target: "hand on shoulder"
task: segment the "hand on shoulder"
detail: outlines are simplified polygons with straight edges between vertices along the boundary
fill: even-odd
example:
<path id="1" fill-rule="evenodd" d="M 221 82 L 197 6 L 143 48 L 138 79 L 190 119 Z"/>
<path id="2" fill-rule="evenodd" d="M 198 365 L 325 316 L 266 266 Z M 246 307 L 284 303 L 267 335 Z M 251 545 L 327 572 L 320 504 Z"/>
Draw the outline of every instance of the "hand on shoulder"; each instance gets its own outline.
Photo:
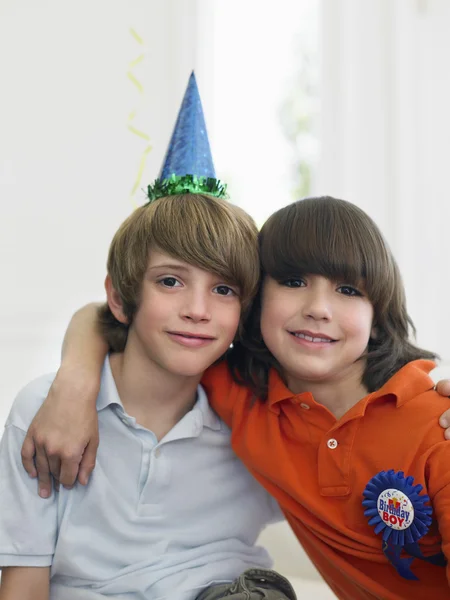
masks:
<path id="1" fill-rule="evenodd" d="M 99 391 L 98 383 L 82 378 L 77 374 L 60 369 L 49 390 L 45 400 L 36 413 L 29 427 L 22 449 L 22 464 L 31 477 L 38 477 L 39 496 L 46 498 L 52 494 L 52 477 L 56 484 L 60 483 L 67 487 L 73 486 L 77 479 L 85 486 L 94 467 L 99 440 L 98 433 L 98 419 L 96 407 L 96 399 Z"/>

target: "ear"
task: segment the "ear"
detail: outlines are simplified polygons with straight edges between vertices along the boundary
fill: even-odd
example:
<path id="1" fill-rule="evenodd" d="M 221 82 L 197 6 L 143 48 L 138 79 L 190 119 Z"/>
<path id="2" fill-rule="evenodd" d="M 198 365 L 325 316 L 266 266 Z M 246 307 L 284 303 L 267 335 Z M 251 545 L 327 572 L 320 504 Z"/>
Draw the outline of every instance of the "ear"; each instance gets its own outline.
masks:
<path id="1" fill-rule="evenodd" d="M 121 323 L 128 324 L 128 320 L 123 311 L 123 307 L 121 299 L 119 294 L 113 285 L 111 278 L 108 273 L 105 280 L 105 288 L 107 296 L 107 302 L 110 309 L 115 318 Z"/>

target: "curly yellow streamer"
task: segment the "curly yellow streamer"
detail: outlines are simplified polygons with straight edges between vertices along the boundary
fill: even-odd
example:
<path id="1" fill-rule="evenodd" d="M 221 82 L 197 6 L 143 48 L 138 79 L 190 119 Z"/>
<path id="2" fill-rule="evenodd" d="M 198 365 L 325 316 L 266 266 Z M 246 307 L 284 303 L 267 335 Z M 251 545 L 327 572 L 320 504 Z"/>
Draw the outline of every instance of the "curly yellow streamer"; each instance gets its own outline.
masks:
<path id="1" fill-rule="evenodd" d="M 145 168 L 147 157 L 152 148 L 153 147 L 149 144 L 150 138 L 148 134 L 134 126 L 133 123 L 138 111 L 135 109 L 129 114 L 127 126 L 130 132 L 144 140 L 147 144 L 141 156 L 136 178 L 131 190 L 130 198 L 134 208 L 138 207 L 134 197 L 139 187 Z M 144 88 L 132 71 L 137 65 L 143 61 L 145 57 L 145 53 L 143 51 L 137 58 L 130 62 L 127 76 L 130 81 L 136 88 L 138 92 L 141 96 L 144 96 Z M 130 33 L 140 46 L 144 46 L 144 43 L 142 39 L 133 28 L 130 28 Z"/>

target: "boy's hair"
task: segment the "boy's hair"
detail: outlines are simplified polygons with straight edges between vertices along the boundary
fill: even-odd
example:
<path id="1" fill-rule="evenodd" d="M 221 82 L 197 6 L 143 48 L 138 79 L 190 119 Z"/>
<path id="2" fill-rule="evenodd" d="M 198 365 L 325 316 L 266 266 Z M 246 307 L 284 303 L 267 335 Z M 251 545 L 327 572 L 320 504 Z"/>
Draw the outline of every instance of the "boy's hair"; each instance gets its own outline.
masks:
<path id="1" fill-rule="evenodd" d="M 303 275 L 318 275 L 337 281 L 364 287 L 365 293 L 373 306 L 376 337 L 369 339 L 363 383 L 370 392 L 380 388 L 389 378 L 408 362 L 417 359 L 435 359 L 436 355 L 413 345 L 409 340 L 410 333 L 415 334 L 415 328 L 406 308 L 405 291 L 397 264 L 377 225 L 363 210 L 348 202 L 329 197 L 306 198 L 291 204 L 273 214 L 264 225 L 259 236 L 262 276 L 267 275 L 280 282 Z M 256 396 L 265 399 L 267 395 L 268 375 L 271 366 L 283 371 L 263 342 L 260 327 L 261 305 L 261 286 L 253 308 L 245 324 L 241 342 L 236 345 L 229 357 L 230 365 L 237 380 L 252 387 Z"/>
<path id="2" fill-rule="evenodd" d="M 138 208 L 122 223 L 111 242 L 107 263 L 107 269 L 115 289 L 119 294 L 128 324 L 124 325 L 115 318 L 107 304 L 99 309 L 99 326 L 112 351 L 124 351 L 129 328 L 139 307 L 141 290 L 151 251 L 155 249 L 195 266 L 219 275 L 223 281 L 239 287 L 242 310 L 241 323 L 257 290 L 259 280 L 258 231 L 252 218 L 242 209 L 224 200 L 201 194 L 183 194 L 164 197 Z"/>

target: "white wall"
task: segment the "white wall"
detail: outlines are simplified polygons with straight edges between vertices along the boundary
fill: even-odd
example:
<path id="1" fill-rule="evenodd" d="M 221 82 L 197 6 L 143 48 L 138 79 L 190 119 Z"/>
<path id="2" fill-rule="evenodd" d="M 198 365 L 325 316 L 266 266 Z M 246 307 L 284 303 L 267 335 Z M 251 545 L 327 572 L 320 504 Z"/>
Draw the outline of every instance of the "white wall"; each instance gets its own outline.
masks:
<path id="1" fill-rule="evenodd" d="M 299 88 L 298 77 L 305 58 L 300 49 L 313 60 L 318 50 L 319 0 L 280 0 L 262 5 L 256 0 L 213 0 L 214 9 L 211 20 L 214 34 L 210 49 L 214 58 L 206 79 L 213 91 L 212 103 L 208 113 L 214 141 L 214 152 L 224 178 L 228 182 L 232 200 L 245 208 L 261 226 L 271 213 L 294 200 L 292 191 L 296 186 L 292 165 L 295 159 L 295 146 L 287 139 L 282 127 L 282 108 L 287 99 Z M 300 150 L 303 156 L 309 149 L 302 145 Z M 305 103 L 301 106 L 305 112 L 310 107 Z"/>
<path id="2" fill-rule="evenodd" d="M 323 0 L 322 23 L 322 146 L 318 191 L 343 197 L 358 204 L 376 220 L 386 235 L 399 262 L 405 281 L 410 312 L 417 327 L 419 344 L 439 352 L 445 363 L 450 364 L 450 320 L 448 316 L 447 297 L 450 292 L 448 223 L 450 218 L 448 163 L 450 135 L 450 80 L 447 75 L 450 55 L 450 2 L 443 0 Z"/>
<path id="3" fill-rule="evenodd" d="M 201 38 L 196 18 L 197 2 L 131 0 L 123 2 L 79 0 L 75 2 L 55 0 L 3 0 L 0 7 L 0 260 L 1 278 L 0 315 L 0 360 L 2 375 L 0 391 L 0 422 L 4 421 L 9 406 L 16 392 L 31 377 L 56 368 L 63 332 L 70 315 L 77 307 L 90 300 L 103 298 L 106 253 L 111 237 L 119 224 L 131 211 L 135 202 L 142 203 L 142 193 L 132 202 L 130 194 L 146 142 L 127 129 L 129 114 L 137 108 L 133 125 L 149 134 L 152 147 L 140 188 L 157 175 L 190 70 L 196 66 L 196 44 Z M 130 64 L 144 50 L 145 59 L 133 70 L 145 90 L 142 96 L 127 77 Z M 133 27 L 145 42 L 145 48 L 137 43 L 129 32 Z"/>

